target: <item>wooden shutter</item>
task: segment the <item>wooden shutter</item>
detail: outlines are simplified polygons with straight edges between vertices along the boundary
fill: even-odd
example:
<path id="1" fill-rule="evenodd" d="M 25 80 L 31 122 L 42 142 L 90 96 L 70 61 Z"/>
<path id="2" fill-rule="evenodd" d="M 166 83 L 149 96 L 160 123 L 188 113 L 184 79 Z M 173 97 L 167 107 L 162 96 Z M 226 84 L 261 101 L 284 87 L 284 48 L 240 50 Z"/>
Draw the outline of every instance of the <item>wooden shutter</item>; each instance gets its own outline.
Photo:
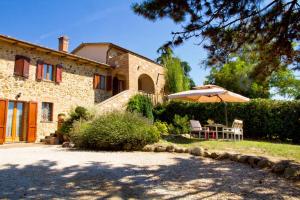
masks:
<path id="1" fill-rule="evenodd" d="M 7 115 L 8 102 L 9 101 L 0 99 L 0 144 L 3 144 L 5 140 L 6 131 L 6 127 Z"/>
<path id="2" fill-rule="evenodd" d="M 61 83 L 62 81 L 62 64 L 61 66 L 60 64 L 56 66 L 56 78 L 55 76 L 56 80 L 55 78 L 56 82 L 57 83 Z"/>
<path id="3" fill-rule="evenodd" d="M 39 60 L 37 63 L 36 78 L 38 80 L 42 80 L 43 78 L 43 61 Z"/>
<path id="4" fill-rule="evenodd" d="M 28 58 L 24 58 L 23 72 L 23 76 L 27 78 L 29 77 L 29 73 L 30 59 Z"/>
<path id="5" fill-rule="evenodd" d="M 39 105 L 35 102 L 29 102 L 28 105 L 28 119 L 27 136 L 27 142 L 34 142 L 36 141 L 37 123 L 37 113 L 38 109 L 37 105 Z"/>
<path id="6" fill-rule="evenodd" d="M 107 76 L 106 79 L 106 89 L 107 91 L 111 91 L 112 89 L 112 76 Z"/>
<path id="7" fill-rule="evenodd" d="M 14 75 L 21 76 L 23 76 L 23 74 L 24 60 L 22 56 L 17 55 L 15 58 L 15 64 L 14 71 Z"/>
<path id="8" fill-rule="evenodd" d="M 100 76 L 96 74 L 94 74 L 93 87 L 94 89 L 98 89 L 99 88 L 100 80 Z"/>

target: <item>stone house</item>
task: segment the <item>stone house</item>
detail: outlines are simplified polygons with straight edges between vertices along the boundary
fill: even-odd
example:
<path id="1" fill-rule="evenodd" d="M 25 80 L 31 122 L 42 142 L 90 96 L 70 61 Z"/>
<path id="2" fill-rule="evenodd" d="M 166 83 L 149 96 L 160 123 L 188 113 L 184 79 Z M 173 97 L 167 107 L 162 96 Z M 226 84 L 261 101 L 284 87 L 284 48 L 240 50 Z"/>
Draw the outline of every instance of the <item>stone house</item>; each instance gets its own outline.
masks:
<path id="1" fill-rule="evenodd" d="M 83 43 L 70 53 L 68 51 L 69 40 L 66 36 L 59 37 L 58 50 L 48 48 L 6 36 L 0 34 L 0 144 L 14 142 L 36 142 L 57 130 L 58 114 L 66 114 L 73 108 L 77 106 L 91 107 L 95 107 L 98 112 L 107 112 L 118 109 L 124 109 L 129 98 L 133 95 L 141 91 L 151 97 L 154 102 L 162 101 L 164 90 L 164 68 L 160 65 L 150 59 L 114 44 L 110 43 Z"/>

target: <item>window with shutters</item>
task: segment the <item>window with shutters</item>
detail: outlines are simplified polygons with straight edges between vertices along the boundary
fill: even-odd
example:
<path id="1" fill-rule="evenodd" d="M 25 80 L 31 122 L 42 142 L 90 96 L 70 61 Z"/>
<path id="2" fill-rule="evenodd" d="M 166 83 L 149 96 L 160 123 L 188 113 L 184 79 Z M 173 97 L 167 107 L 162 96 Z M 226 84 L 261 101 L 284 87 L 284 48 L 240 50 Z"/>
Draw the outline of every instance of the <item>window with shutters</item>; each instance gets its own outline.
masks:
<path id="1" fill-rule="evenodd" d="M 53 120 L 53 103 L 46 102 L 42 102 L 42 114 L 41 118 L 43 122 L 52 122 Z"/>
<path id="2" fill-rule="evenodd" d="M 94 89 L 100 89 L 105 90 L 106 88 L 106 77 L 102 75 L 96 74 L 94 74 Z"/>
<path id="3" fill-rule="evenodd" d="M 44 63 L 43 66 L 43 79 L 45 80 L 54 81 L 54 69 L 53 65 Z"/>
<path id="4" fill-rule="evenodd" d="M 16 55 L 15 60 L 14 75 L 19 76 L 21 76 L 27 78 L 29 77 L 29 71 L 30 59 L 24 56 L 18 55 Z"/>

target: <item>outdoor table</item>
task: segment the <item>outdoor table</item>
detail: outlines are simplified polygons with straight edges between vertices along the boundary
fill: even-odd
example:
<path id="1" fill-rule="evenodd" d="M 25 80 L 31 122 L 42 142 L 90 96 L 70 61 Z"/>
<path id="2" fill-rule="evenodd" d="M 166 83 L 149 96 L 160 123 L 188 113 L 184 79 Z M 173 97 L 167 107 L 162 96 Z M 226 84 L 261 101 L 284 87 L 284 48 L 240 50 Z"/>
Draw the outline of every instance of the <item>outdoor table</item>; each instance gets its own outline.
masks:
<path id="1" fill-rule="evenodd" d="M 224 129 L 226 126 L 222 124 L 217 124 L 213 123 L 215 124 L 208 124 L 203 126 L 207 127 L 212 128 L 214 129 L 211 131 L 215 131 L 216 135 L 216 139 L 218 140 L 218 134 L 221 133 L 222 133 L 222 139 L 224 139 Z"/>

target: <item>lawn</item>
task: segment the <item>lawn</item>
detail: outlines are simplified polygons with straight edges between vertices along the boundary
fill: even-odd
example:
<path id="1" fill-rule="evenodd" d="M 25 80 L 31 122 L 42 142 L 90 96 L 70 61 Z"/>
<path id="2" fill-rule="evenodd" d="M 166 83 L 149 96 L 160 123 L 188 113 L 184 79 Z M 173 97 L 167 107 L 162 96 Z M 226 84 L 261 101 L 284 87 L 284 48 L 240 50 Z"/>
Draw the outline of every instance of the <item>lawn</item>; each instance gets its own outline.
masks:
<path id="1" fill-rule="evenodd" d="M 178 146 L 189 147 L 193 147 L 200 146 L 209 150 L 222 151 L 232 152 L 253 155 L 257 155 L 262 156 L 271 157 L 275 159 L 287 159 L 294 160 L 300 163 L 300 145 L 295 145 L 279 143 L 275 143 L 260 141 L 254 141 L 246 140 L 238 142 L 230 141 L 221 141 L 209 140 L 191 139 L 183 137 L 168 137 L 161 140 L 160 143 L 169 144 L 174 144 Z"/>

